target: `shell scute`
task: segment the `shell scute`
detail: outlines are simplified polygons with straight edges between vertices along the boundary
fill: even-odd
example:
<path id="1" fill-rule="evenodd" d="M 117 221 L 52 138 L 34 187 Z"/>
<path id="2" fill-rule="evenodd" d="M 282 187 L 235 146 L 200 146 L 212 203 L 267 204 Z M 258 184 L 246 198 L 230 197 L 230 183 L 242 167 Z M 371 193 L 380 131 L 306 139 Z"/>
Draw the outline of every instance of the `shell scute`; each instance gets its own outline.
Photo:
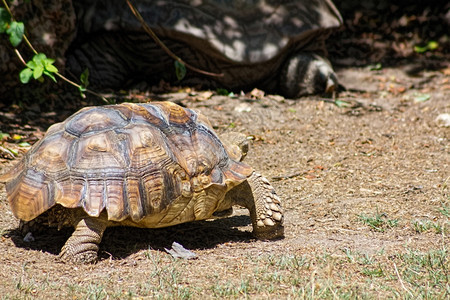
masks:
<path id="1" fill-rule="evenodd" d="M 106 189 L 106 185 L 105 181 L 101 179 L 97 180 L 88 180 L 84 186 L 85 190 L 83 192 L 84 196 L 82 202 L 82 206 L 89 215 L 94 217 L 98 217 L 106 204 L 106 196 L 107 198 Z"/>
<path id="2" fill-rule="evenodd" d="M 83 199 L 86 188 L 85 187 L 85 180 L 83 174 L 78 174 L 72 171 L 70 176 L 56 182 L 55 187 L 55 203 L 58 203 L 65 207 L 70 208 L 74 208 L 79 206 L 81 199 Z"/>
<path id="3" fill-rule="evenodd" d="M 123 153 L 119 148 L 120 143 L 117 138 L 117 134 L 113 131 L 107 131 L 109 132 L 104 132 L 93 135 L 83 136 L 78 139 L 71 153 L 72 154 L 71 159 L 70 166 L 72 170 L 77 170 L 81 172 L 91 173 L 95 170 L 105 173 L 115 169 L 116 170 L 123 170 L 126 166 L 126 153 Z"/>
<path id="4" fill-rule="evenodd" d="M 68 159 L 68 149 L 71 145 L 71 141 L 62 138 L 62 133 L 58 133 L 49 136 L 41 142 L 41 143 L 30 157 L 29 163 L 29 167 L 31 167 L 42 172 L 44 172 L 53 178 L 60 176 L 68 171 L 68 167 L 67 163 Z M 50 168 L 47 166 L 53 166 Z"/>
<path id="5" fill-rule="evenodd" d="M 31 168 L 24 170 L 21 176 L 17 177 L 14 181 L 7 183 L 8 198 L 12 210 L 15 216 L 20 219 L 26 221 L 32 220 L 34 218 L 47 210 L 54 205 L 53 187 L 46 175 Z"/>
<path id="6" fill-rule="evenodd" d="M 69 133 L 75 136 L 79 137 L 84 134 L 94 133 L 95 134 L 103 130 L 111 130 L 111 129 L 124 127 L 129 121 L 123 113 L 119 110 L 114 109 L 110 106 L 103 107 L 98 107 L 87 109 L 82 110 L 74 115 L 66 121 L 65 130 Z"/>
<path id="7" fill-rule="evenodd" d="M 140 105 L 132 103 L 124 103 L 119 105 L 123 109 L 128 109 L 131 123 L 136 124 L 143 124 L 147 126 L 150 124 L 162 130 L 165 128 L 168 128 L 168 124 L 167 120 L 165 120 L 163 115 L 161 111 L 157 106 L 148 104 L 142 104 Z"/>
<path id="8" fill-rule="evenodd" d="M 115 179 L 107 179 L 106 182 L 107 205 L 107 209 L 108 219 L 119 222 L 124 220 L 128 215 L 128 202 L 123 200 L 127 198 L 124 179 L 122 178 L 117 178 Z"/>

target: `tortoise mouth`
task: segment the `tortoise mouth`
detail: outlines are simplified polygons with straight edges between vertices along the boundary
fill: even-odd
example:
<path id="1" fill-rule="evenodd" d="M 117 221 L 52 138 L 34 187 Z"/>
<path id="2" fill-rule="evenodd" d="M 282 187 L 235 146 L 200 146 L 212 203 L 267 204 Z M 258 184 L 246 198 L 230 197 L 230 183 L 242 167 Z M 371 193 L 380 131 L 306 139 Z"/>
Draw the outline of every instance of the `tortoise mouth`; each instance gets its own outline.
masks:
<path id="1" fill-rule="evenodd" d="M 231 208 L 225 210 L 219 211 L 214 212 L 212 216 L 215 218 L 222 218 L 227 217 L 231 215 L 232 215 L 233 211 L 233 210 L 232 206 Z"/>

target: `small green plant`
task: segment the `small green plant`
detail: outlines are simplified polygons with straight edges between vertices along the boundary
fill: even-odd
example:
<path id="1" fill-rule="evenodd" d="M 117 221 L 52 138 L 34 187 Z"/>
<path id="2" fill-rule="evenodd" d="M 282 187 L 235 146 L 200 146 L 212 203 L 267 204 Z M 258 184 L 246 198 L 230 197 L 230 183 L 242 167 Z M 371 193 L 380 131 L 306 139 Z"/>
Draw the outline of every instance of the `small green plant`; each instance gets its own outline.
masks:
<path id="1" fill-rule="evenodd" d="M 192 290 L 188 287 L 183 286 L 181 283 L 184 279 L 182 279 L 182 273 L 179 267 L 179 260 L 172 260 L 169 265 L 166 266 L 163 261 L 163 256 L 159 252 L 149 249 L 144 254 L 146 258 L 150 260 L 153 265 L 153 269 L 151 273 L 152 282 L 150 282 L 152 295 L 156 295 L 158 299 L 161 295 L 169 295 L 169 298 L 174 299 L 188 299 L 192 298 Z M 153 283 L 156 279 L 156 284 Z"/>
<path id="2" fill-rule="evenodd" d="M 227 96 L 231 93 L 229 91 L 223 88 L 218 88 L 216 91 L 217 94 L 223 96 Z"/>
<path id="3" fill-rule="evenodd" d="M 440 249 L 438 250 L 433 250 L 426 252 L 422 252 L 411 250 L 407 253 L 400 255 L 402 262 L 408 267 L 402 269 L 402 278 L 418 291 L 422 294 L 424 294 L 424 289 L 430 290 L 435 289 L 441 293 L 444 297 L 437 297 L 440 299 L 447 299 L 445 296 L 450 296 L 448 267 L 449 263 L 448 249 Z M 424 285 L 425 282 L 431 283 L 433 285 Z"/>
<path id="4" fill-rule="evenodd" d="M 55 60 L 47 57 L 44 53 L 39 53 L 34 55 L 33 59 L 26 64 L 27 67 L 23 69 L 20 73 L 20 79 L 23 84 L 27 84 L 32 76 L 36 80 L 42 82 L 44 81 L 42 76 L 43 74 L 51 78 L 56 83 L 56 79 L 54 75 L 58 70 L 53 64 Z"/>
<path id="5" fill-rule="evenodd" d="M 442 204 L 442 208 L 438 209 L 439 212 L 443 215 L 448 218 L 450 218 L 450 206 L 446 206 L 445 204 Z"/>
<path id="6" fill-rule="evenodd" d="M 428 231 L 431 227 L 431 222 L 428 220 L 415 220 L 417 221 L 413 221 L 412 223 L 414 227 L 414 230 L 418 233 L 422 233 Z"/>
<path id="7" fill-rule="evenodd" d="M 184 64 L 179 61 L 175 60 L 174 63 L 175 67 L 175 71 L 177 79 L 180 81 L 185 77 L 187 70 L 186 72 L 186 68 L 185 64 Z"/>
<path id="8" fill-rule="evenodd" d="M 7 3 L 6 0 L 2 0 L 4 7 L 0 7 L 0 34 L 7 34 L 11 45 L 16 49 L 14 50 L 16 54 L 25 67 L 19 74 L 20 81 L 24 84 L 27 84 L 30 80 L 32 78 L 41 82 L 45 81 L 44 80 L 43 74 L 56 82 L 56 76 L 70 84 L 78 88 L 80 93 L 84 99 L 86 91 L 102 99 L 103 101 L 108 102 L 104 97 L 94 92 L 87 89 L 89 72 L 87 71 L 83 72 L 80 79 L 81 84 L 78 84 L 61 75 L 58 70 L 53 64 L 55 60 L 47 57 L 44 53 L 38 53 L 32 45 L 25 34 L 25 28 L 23 22 L 19 22 L 15 20 Z M 34 54 L 31 60 L 26 62 L 17 48 L 23 40 Z"/>
<path id="9" fill-rule="evenodd" d="M 248 279 L 241 279 L 240 283 L 235 284 L 230 282 L 228 282 L 224 284 L 218 283 L 212 286 L 211 289 L 213 293 L 216 297 L 227 297 L 231 296 L 238 297 L 236 296 L 248 295 L 251 287 Z"/>
<path id="10" fill-rule="evenodd" d="M 378 267 L 372 268 L 363 268 L 361 272 L 363 274 L 370 277 L 381 277 L 385 276 L 385 273 L 382 268 L 381 265 L 376 266 Z"/>
<path id="11" fill-rule="evenodd" d="M 349 248 L 345 248 L 341 251 L 343 251 L 347 258 L 348 262 L 353 263 L 355 261 L 354 254 Z"/>
<path id="12" fill-rule="evenodd" d="M 5 8 L 0 7 L 0 33 L 6 33 L 9 37 L 10 42 L 15 48 L 25 39 L 35 54 L 31 60 L 25 63 L 16 48 L 16 53 L 26 66 L 20 73 L 20 81 L 25 84 L 28 83 L 31 77 L 43 83 L 43 79 L 42 75 L 46 75 L 56 82 L 55 76 L 54 74 L 58 73 L 58 69 L 53 64 L 55 59 L 47 58 L 45 54 L 36 52 L 26 38 L 25 34 L 25 30 L 23 22 L 18 22 L 13 19 L 11 12 L 5 1 L 3 1 Z"/>
<path id="13" fill-rule="evenodd" d="M 228 125 L 228 128 L 232 128 L 231 129 L 236 127 L 236 123 L 232 122 Z"/>
<path id="14" fill-rule="evenodd" d="M 429 231 L 432 229 L 438 234 L 445 233 L 446 229 L 445 225 L 449 223 L 447 222 L 443 222 L 442 224 L 428 220 L 417 220 L 412 222 L 414 229 L 416 233 L 421 233 Z"/>
<path id="15" fill-rule="evenodd" d="M 96 300 L 109 299 L 109 296 L 107 292 L 105 287 L 101 285 L 97 284 L 91 283 L 87 288 L 85 299 Z"/>
<path id="16" fill-rule="evenodd" d="M 352 106 L 352 104 L 350 102 L 342 100 L 336 99 L 334 102 L 335 105 L 340 108 L 347 108 Z"/>
<path id="17" fill-rule="evenodd" d="M 368 216 L 363 214 L 358 216 L 359 220 L 363 223 L 367 225 L 376 231 L 383 232 L 388 228 L 392 228 L 398 226 L 398 219 L 391 219 L 387 218 L 386 214 L 382 213 L 379 213 L 378 210 L 374 216 Z"/>
<path id="18" fill-rule="evenodd" d="M 276 266 L 278 269 L 283 270 L 287 269 L 288 270 L 296 270 L 302 268 L 306 268 L 310 265 L 308 261 L 305 257 L 296 255 L 281 255 L 283 256 L 275 255 L 269 255 L 267 258 L 267 262 L 269 265 Z"/>
<path id="19" fill-rule="evenodd" d="M 369 255 L 367 253 L 363 255 L 362 256 L 359 260 L 361 265 L 371 265 L 375 263 L 375 261 L 374 257 Z"/>
<path id="20" fill-rule="evenodd" d="M 9 37 L 9 39 L 13 47 L 17 47 L 21 42 L 24 34 L 24 24 L 21 22 L 17 22 L 13 20 L 9 11 L 4 8 L 0 8 L 0 33 L 6 33 Z"/>
<path id="21" fill-rule="evenodd" d="M 370 65 L 368 67 L 370 71 L 375 71 L 382 70 L 383 66 L 381 63 L 378 63 Z"/>
<path id="22" fill-rule="evenodd" d="M 429 41 L 426 45 L 422 46 L 418 45 L 414 46 L 414 51 L 418 53 L 424 53 L 428 51 L 432 51 L 438 49 L 439 47 L 439 43 L 435 41 Z"/>

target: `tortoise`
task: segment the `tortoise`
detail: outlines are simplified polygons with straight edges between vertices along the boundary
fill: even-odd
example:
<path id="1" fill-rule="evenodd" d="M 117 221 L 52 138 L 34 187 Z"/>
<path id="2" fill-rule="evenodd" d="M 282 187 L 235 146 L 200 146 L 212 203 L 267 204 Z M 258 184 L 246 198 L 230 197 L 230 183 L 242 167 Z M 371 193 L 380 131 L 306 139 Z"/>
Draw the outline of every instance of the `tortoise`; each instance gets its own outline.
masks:
<path id="1" fill-rule="evenodd" d="M 124 0 L 78 0 L 50 1 L 37 0 L 11 3 L 13 12 L 17 19 L 31 25 L 27 27 L 29 38 L 34 46 L 40 51 L 55 59 L 58 69 L 78 79 L 87 67 L 90 73 L 90 87 L 99 90 L 109 89 L 146 88 L 164 81 L 181 85 L 209 88 L 224 88 L 231 91 L 250 90 L 256 87 L 265 91 L 279 93 L 290 98 L 332 91 L 338 84 L 337 78 L 326 56 L 325 40 L 332 31 L 342 25 L 342 18 L 331 0 L 292 1 L 192 0 L 161 1 L 141 0 L 132 1 L 146 22 L 170 49 L 189 64 L 201 69 L 223 75 L 222 77 L 211 77 L 189 71 L 183 80 L 179 81 L 174 71 L 173 60 L 149 37 Z M 27 93 L 20 87 L 14 92 L 13 87 L 19 83 L 18 74 L 23 67 L 6 38 L 0 41 L 0 70 L 5 77 L 0 88 L 0 97 L 6 100 L 20 93 Z M 20 45 L 22 53 L 28 50 L 25 45 Z"/>
<path id="2" fill-rule="evenodd" d="M 202 220 L 231 214 L 233 205 L 241 205 L 249 210 L 255 236 L 260 239 L 276 239 L 284 236 L 283 212 L 279 198 L 268 180 L 241 161 L 248 151 L 248 143 L 238 133 L 225 136 L 230 142 L 220 140 L 204 115 L 171 102 L 153 102 L 145 104 L 127 103 L 83 108 L 62 122 L 52 125 L 41 140 L 32 147 L 18 164 L 0 178 L 6 185 L 7 197 L 14 216 L 26 224 L 31 222 L 61 227 L 72 226 L 76 229 L 62 248 L 60 256 L 63 261 L 77 262 L 96 262 L 99 243 L 106 228 L 110 226 L 132 226 L 144 228 L 159 228 L 197 220 Z"/>
<path id="3" fill-rule="evenodd" d="M 207 88 L 222 88 L 230 90 L 250 90 L 256 87 L 268 92 L 276 92 L 290 98 L 332 91 L 338 84 L 336 75 L 327 59 L 324 42 L 331 31 L 342 24 L 341 15 L 330 0 L 294 1 L 279 1 L 205 0 L 201 1 L 191 0 L 161 1 L 139 0 L 133 1 L 145 21 L 171 50 L 189 64 L 201 69 L 224 76 L 215 77 L 189 72 L 183 80 L 177 81 L 172 60 L 150 37 L 142 28 L 141 24 L 132 13 L 124 0 L 73 1 L 77 22 L 77 35 L 67 53 L 67 69 L 78 76 L 88 67 L 90 74 L 90 83 L 93 88 L 144 87 L 157 84 L 162 80 L 183 85 L 200 85 Z"/>

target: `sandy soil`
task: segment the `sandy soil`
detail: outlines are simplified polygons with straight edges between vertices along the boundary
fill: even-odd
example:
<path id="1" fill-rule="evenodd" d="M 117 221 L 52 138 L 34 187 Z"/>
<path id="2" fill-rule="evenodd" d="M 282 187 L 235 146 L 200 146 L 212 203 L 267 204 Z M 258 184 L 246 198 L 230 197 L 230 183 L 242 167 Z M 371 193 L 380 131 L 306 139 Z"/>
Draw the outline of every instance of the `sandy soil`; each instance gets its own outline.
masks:
<path id="1" fill-rule="evenodd" d="M 285 239 L 272 242 L 258 241 L 252 238 L 250 222 L 245 210 L 237 209 L 232 217 L 156 230 L 145 230 L 133 228 L 113 228 L 107 230 L 100 248 L 100 260 L 96 265 L 78 266 L 60 263 L 58 253 L 71 231 L 50 230 L 36 237 L 34 242 L 25 242 L 17 231 L 18 222 L 9 210 L 3 186 L 0 191 L 0 292 L 2 299 L 70 297 L 74 299 L 141 298 L 194 298 L 206 297 L 259 298 L 312 296 L 328 284 L 336 291 L 348 292 L 350 296 L 373 298 L 406 294 L 405 290 L 414 291 L 412 283 L 400 284 L 395 274 L 397 258 L 412 251 L 427 252 L 449 247 L 449 217 L 439 211 L 450 206 L 448 190 L 450 167 L 449 129 L 437 117 L 450 111 L 450 68 L 422 72 L 417 76 L 409 76 L 400 68 L 372 71 L 367 68 L 339 70 L 341 80 L 348 90 L 339 95 L 339 106 L 331 103 L 330 99 L 310 98 L 291 100 L 277 96 L 256 94 L 237 97 L 213 96 L 200 92 L 163 96 L 205 113 L 219 133 L 237 130 L 255 138 L 246 162 L 270 179 L 282 199 L 285 210 Z M 370 276 L 365 276 L 358 264 L 344 261 L 350 254 L 378 258 L 380 264 L 389 260 L 390 276 L 381 284 Z M 8 130 L 31 142 L 40 137 L 49 124 L 43 123 L 38 126 L 10 126 Z M 169 248 L 174 240 L 198 254 L 196 260 L 173 260 L 162 248 Z M 365 216 L 377 216 L 385 223 L 376 230 L 361 220 Z M 415 230 L 424 222 L 439 224 L 445 229 L 440 233 L 430 230 Z M 18 160 L 3 158 L 0 165 L 0 174 Z M 294 257 L 309 261 L 307 267 L 289 265 Z M 17 143 L 5 139 L 3 146 L 23 152 Z M 444 270 L 449 270 L 448 256 L 444 263 Z"/>

